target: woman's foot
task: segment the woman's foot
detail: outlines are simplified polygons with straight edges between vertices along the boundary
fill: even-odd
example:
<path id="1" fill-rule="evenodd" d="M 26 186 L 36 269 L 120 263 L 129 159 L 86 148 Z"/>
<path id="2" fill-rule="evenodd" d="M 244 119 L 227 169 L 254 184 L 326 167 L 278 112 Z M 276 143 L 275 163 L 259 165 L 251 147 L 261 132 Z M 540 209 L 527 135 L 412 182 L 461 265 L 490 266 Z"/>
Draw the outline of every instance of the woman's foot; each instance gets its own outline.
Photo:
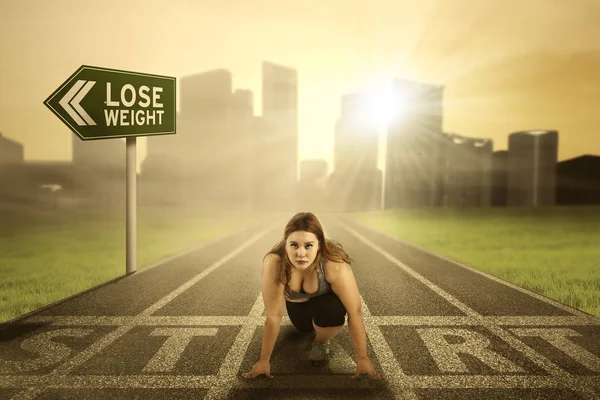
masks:
<path id="1" fill-rule="evenodd" d="M 313 366 L 319 366 L 326 365 L 329 360 L 330 346 L 329 341 L 324 344 L 318 343 L 316 341 L 312 341 L 312 347 L 311 352 L 309 358 Z"/>

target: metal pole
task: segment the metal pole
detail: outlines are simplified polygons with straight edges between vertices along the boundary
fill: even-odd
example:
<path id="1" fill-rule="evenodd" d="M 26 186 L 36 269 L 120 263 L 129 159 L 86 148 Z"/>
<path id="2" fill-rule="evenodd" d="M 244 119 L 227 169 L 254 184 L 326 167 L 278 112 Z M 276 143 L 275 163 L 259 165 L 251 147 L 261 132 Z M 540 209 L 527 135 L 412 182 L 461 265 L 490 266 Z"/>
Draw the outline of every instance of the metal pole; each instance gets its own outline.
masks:
<path id="1" fill-rule="evenodd" d="M 136 154 L 136 137 L 126 137 L 126 275 L 136 272 L 136 179 L 137 175 Z"/>

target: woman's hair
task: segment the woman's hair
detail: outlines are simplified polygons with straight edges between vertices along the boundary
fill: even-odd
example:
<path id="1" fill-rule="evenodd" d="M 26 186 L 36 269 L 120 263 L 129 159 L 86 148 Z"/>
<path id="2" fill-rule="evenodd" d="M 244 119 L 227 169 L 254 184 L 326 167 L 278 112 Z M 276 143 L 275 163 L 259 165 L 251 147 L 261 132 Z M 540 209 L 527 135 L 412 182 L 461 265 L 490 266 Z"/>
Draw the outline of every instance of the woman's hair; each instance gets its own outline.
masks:
<path id="1" fill-rule="evenodd" d="M 312 233 L 316 236 L 319 243 L 319 250 L 313 264 L 309 269 L 315 269 L 322 259 L 338 262 L 343 262 L 351 264 L 352 260 L 339 242 L 325 238 L 322 226 L 317 218 L 313 213 L 307 212 L 295 214 L 285 226 L 283 239 L 274 246 L 265 256 L 271 254 L 275 254 L 279 256 L 281 260 L 281 267 L 279 271 L 277 282 L 286 285 L 290 278 L 291 272 L 293 267 L 286 252 L 286 241 L 290 234 L 297 231 L 303 231 Z"/>

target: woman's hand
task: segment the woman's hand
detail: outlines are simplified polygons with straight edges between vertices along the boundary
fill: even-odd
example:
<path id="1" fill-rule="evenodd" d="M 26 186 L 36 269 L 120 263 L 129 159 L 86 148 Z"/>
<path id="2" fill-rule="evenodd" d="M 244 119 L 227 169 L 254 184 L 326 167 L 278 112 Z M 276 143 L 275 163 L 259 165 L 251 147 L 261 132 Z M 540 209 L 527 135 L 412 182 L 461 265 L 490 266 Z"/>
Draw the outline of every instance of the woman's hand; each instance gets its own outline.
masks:
<path id="1" fill-rule="evenodd" d="M 357 360 L 357 366 L 355 374 L 352 377 L 353 379 L 358 377 L 362 374 L 367 374 L 371 379 L 376 380 L 380 380 L 384 378 L 376 372 L 372 364 L 368 358 L 367 358 Z"/>
<path id="2" fill-rule="evenodd" d="M 247 379 L 252 379 L 259 375 L 263 374 L 267 377 L 271 379 L 274 377 L 270 373 L 270 362 L 265 360 L 260 360 L 255 363 L 251 371 L 243 374 L 241 376 Z"/>

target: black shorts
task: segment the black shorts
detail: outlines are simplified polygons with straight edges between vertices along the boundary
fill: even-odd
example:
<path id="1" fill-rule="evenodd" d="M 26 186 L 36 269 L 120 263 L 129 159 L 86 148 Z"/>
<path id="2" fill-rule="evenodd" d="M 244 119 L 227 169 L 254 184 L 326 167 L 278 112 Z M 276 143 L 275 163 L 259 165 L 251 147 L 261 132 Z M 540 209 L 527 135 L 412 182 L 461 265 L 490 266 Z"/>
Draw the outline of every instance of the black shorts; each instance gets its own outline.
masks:
<path id="1" fill-rule="evenodd" d="M 299 303 L 291 302 L 286 300 L 286 308 L 290 319 L 293 325 L 301 332 L 308 333 L 314 330 L 312 323 L 313 319 L 315 324 L 320 327 L 334 327 L 344 325 L 345 321 L 345 317 L 347 312 L 341 300 L 332 292 L 311 298 L 308 301 Z"/>

